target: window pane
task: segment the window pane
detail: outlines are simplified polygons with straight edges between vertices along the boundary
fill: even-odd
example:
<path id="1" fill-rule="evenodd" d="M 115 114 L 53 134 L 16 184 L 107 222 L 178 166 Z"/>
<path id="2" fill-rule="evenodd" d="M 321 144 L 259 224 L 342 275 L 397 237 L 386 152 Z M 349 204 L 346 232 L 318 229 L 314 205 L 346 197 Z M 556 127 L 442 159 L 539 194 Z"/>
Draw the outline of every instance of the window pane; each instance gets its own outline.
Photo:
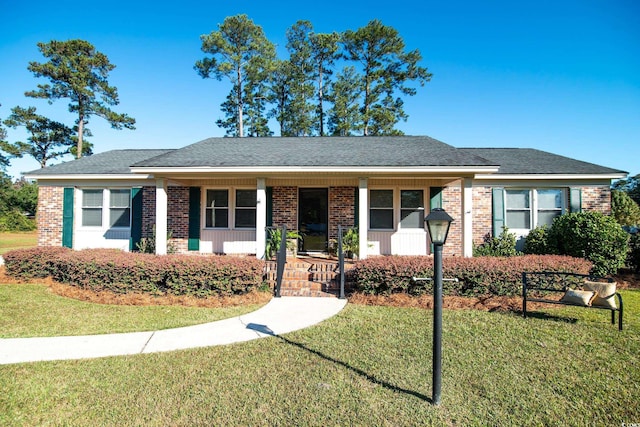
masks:
<path id="1" fill-rule="evenodd" d="M 393 229 L 393 211 L 390 209 L 381 210 L 377 209 L 370 209 L 370 229 Z"/>
<path id="2" fill-rule="evenodd" d="M 401 190 L 401 208 L 413 208 L 411 209 L 423 208 L 423 194 L 422 190 Z"/>
<path id="3" fill-rule="evenodd" d="M 102 207 L 103 190 L 83 190 L 83 196 L 82 207 Z"/>
<path id="4" fill-rule="evenodd" d="M 557 210 L 552 210 L 554 211 L 538 211 L 538 226 L 548 225 L 549 227 L 552 223 L 554 218 L 555 218 L 561 215 L 561 211 Z"/>
<path id="5" fill-rule="evenodd" d="M 370 208 L 393 208 L 393 190 L 370 190 Z"/>
<path id="6" fill-rule="evenodd" d="M 228 228 L 228 209 L 224 208 L 220 209 L 212 209 L 208 208 L 206 211 L 206 227 L 213 228 Z"/>
<path id="7" fill-rule="evenodd" d="M 130 208 L 110 208 L 110 227 L 130 227 Z"/>
<path id="8" fill-rule="evenodd" d="M 255 228 L 256 224 L 256 209 L 236 209 L 235 214 L 235 228 Z"/>
<path id="9" fill-rule="evenodd" d="M 111 189 L 110 192 L 110 207 L 130 207 L 130 190 L 126 189 Z"/>
<path id="10" fill-rule="evenodd" d="M 530 203 L 529 190 L 506 190 L 506 196 L 507 198 L 506 203 L 507 209 L 527 209 L 530 207 Z"/>
<path id="11" fill-rule="evenodd" d="M 424 228 L 424 212 L 421 208 L 417 210 L 401 210 L 401 228 Z"/>
<path id="12" fill-rule="evenodd" d="M 257 203 L 256 204 L 257 196 L 257 192 L 254 190 L 236 190 L 236 207 L 255 207 Z"/>
<path id="13" fill-rule="evenodd" d="M 82 226 L 102 226 L 102 208 L 82 208 Z"/>
<path id="14" fill-rule="evenodd" d="M 228 190 L 207 190 L 207 200 L 206 207 L 229 207 L 228 198 Z"/>
<path id="15" fill-rule="evenodd" d="M 562 209 L 562 191 L 557 189 L 548 189 L 544 190 L 537 190 L 538 198 L 538 209 Z"/>
<path id="16" fill-rule="evenodd" d="M 522 229 L 530 229 L 530 216 L 529 211 L 507 211 L 506 224 L 507 228 Z"/>

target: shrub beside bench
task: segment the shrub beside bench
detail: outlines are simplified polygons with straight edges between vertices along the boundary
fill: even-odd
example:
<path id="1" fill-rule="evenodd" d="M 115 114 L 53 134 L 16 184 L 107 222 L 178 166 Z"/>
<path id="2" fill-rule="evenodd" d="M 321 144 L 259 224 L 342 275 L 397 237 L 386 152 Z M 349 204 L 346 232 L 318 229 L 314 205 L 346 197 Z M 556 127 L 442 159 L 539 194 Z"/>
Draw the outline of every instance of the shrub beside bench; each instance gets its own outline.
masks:
<path id="1" fill-rule="evenodd" d="M 527 318 L 527 302 L 563 305 L 606 310 L 611 311 L 611 323 L 615 324 L 616 311 L 618 313 L 618 329 L 623 330 L 623 303 L 621 295 L 616 290 L 616 282 L 611 279 L 598 278 L 585 274 L 543 271 L 544 272 L 522 272 L 522 303 L 523 317 Z M 562 297 L 557 298 L 558 294 Z"/>

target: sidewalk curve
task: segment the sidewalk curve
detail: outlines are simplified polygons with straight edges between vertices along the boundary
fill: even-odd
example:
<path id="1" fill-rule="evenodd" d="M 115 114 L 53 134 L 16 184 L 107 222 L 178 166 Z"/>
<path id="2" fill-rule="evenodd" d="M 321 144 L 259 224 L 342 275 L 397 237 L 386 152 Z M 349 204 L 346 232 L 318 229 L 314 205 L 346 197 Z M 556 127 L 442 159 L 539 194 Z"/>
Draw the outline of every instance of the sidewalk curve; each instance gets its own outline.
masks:
<path id="1" fill-rule="evenodd" d="M 53 337 L 0 339 L 0 364 L 105 357 L 169 351 L 242 342 L 264 337 L 278 335 L 309 327 L 333 316 L 344 308 L 346 301 L 335 298 L 282 297 L 272 299 L 268 304 L 253 312 L 236 317 L 209 323 L 179 328 L 156 331 L 98 335 Z"/>

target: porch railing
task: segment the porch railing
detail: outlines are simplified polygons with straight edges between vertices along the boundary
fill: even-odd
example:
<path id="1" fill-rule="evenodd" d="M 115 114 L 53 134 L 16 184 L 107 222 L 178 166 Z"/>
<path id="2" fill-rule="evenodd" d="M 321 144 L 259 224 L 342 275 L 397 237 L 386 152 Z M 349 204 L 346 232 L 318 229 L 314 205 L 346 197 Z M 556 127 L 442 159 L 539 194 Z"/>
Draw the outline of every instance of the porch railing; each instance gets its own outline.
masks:
<path id="1" fill-rule="evenodd" d="M 345 276 L 344 259 L 343 236 L 344 232 L 356 228 L 352 227 L 343 227 L 342 225 L 338 225 L 338 245 L 337 249 L 339 269 L 340 284 L 339 299 L 345 299 Z"/>
<path id="2" fill-rule="evenodd" d="M 267 242 L 272 238 L 271 233 L 276 230 L 280 230 L 280 244 L 278 249 L 276 252 L 276 283 L 274 291 L 275 297 L 281 297 L 281 289 L 285 266 L 286 264 L 286 250 L 287 238 L 286 240 L 287 231 L 286 226 L 282 225 L 281 227 L 266 227 L 265 232 L 267 235 Z"/>

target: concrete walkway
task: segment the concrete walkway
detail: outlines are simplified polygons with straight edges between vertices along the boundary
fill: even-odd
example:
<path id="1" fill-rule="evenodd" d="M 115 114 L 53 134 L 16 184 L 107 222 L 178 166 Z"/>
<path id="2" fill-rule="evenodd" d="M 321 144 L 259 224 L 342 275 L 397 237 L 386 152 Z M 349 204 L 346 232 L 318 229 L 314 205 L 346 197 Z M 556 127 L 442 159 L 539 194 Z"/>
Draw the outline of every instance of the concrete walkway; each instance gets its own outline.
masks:
<path id="1" fill-rule="evenodd" d="M 161 352 L 242 342 L 265 337 L 283 334 L 311 326 L 335 315 L 345 307 L 347 301 L 333 298 L 284 297 L 272 299 L 268 304 L 256 311 L 237 317 L 199 325 L 158 331 L 84 336 L 0 339 L 0 364 L 92 358 Z"/>

